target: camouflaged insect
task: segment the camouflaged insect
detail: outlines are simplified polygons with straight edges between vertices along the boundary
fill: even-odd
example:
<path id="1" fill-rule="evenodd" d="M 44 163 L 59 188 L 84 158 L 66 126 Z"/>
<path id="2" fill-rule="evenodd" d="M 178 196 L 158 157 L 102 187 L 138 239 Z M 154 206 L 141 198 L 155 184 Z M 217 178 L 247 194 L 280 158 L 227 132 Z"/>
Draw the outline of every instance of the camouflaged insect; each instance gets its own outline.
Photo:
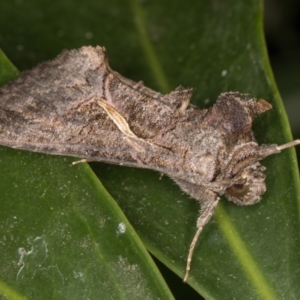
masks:
<path id="1" fill-rule="evenodd" d="M 65 51 L 54 60 L 42 63 L 30 71 L 25 72 L 15 81 L 8 84 L 0 90 L 0 144 L 14 148 L 58 155 L 66 155 L 80 157 L 87 161 L 99 161 L 155 170 L 169 176 L 179 185 L 181 189 L 201 203 L 201 213 L 197 221 L 197 231 L 190 247 L 184 280 L 188 278 L 194 248 L 203 227 L 211 218 L 221 196 L 225 195 L 227 199 L 241 205 L 250 205 L 260 201 L 262 195 L 266 190 L 264 168 L 259 161 L 286 148 L 299 144 L 299 139 L 281 146 L 273 145 L 258 145 L 251 129 L 254 117 L 270 109 L 271 105 L 264 100 L 257 100 L 236 92 L 222 93 L 210 109 L 201 109 L 189 103 L 193 90 L 179 87 L 169 94 L 163 95 L 144 86 L 142 82 L 137 83 L 122 76 L 109 68 L 105 47 L 83 47 L 79 50 Z"/>

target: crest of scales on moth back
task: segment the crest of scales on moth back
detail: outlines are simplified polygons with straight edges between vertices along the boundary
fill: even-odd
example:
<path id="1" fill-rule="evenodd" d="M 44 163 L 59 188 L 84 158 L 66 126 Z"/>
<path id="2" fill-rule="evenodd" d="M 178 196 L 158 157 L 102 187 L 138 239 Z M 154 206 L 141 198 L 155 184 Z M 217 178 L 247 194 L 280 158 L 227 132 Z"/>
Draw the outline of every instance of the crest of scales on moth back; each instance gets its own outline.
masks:
<path id="1" fill-rule="evenodd" d="M 259 201 L 266 189 L 264 167 L 258 162 L 267 156 L 300 143 L 299 139 L 281 146 L 273 145 L 258 145 L 252 133 L 252 121 L 258 115 L 270 109 L 271 105 L 263 100 L 250 99 L 247 95 L 231 92 L 221 94 L 214 105 L 208 109 L 201 109 L 189 103 L 193 90 L 180 87 L 169 94 L 163 95 L 144 86 L 141 82 L 137 83 L 122 76 L 109 68 L 105 47 L 83 47 L 79 50 L 65 51 L 54 60 L 40 64 L 35 68 L 22 74 L 19 79 L 8 84 L 0 90 L 0 144 L 15 148 L 52 154 L 80 157 L 85 161 L 100 161 L 156 170 L 169 176 L 188 194 L 201 203 L 201 212 L 197 222 L 197 230 L 189 250 L 184 281 L 188 278 L 194 248 L 204 225 L 210 220 L 221 196 L 225 195 L 227 199 L 241 205 L 250 205 Z"/>

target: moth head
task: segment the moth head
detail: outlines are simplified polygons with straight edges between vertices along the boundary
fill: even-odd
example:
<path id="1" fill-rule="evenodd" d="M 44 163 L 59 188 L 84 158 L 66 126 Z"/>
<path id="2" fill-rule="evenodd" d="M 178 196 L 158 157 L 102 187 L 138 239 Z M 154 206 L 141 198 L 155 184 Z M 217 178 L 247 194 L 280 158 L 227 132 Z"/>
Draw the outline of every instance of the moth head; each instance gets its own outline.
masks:
<path id="1" fill-rule="evenodd" d="M 232 201 L 237 204 L 242 205 L 249 205 L 257 203 L 261 200 L 261 196 L 265 193 L 266 189 L 265 180 L 266 176 L 264 173 L 265 168 L 258 162 L 244 169 L 240 175 L 235 178 L 232 184 L 226 189 L 225 194 L 228 200 Z"/>
<path id="2" fill-rule="evenodd" d="M 258 146 L 256 142 L 250 142 L 236 147 L 235 149 L 229 158 L 227 166 L 225 169 L 225 178 L 232 183 L 226 188 L 225 193 L 227 199 L 241 205 L 249 205 L 254 204 L 259 201 L 266 190 L 265 180 L 266 176 L 264 172 L 266 168 L 261 165 L 259 161 L 270 155 L 279 153 L 285 149 L 300 144 L 300 140 L 296 140 L 279 146 L 275 144 Z"/>

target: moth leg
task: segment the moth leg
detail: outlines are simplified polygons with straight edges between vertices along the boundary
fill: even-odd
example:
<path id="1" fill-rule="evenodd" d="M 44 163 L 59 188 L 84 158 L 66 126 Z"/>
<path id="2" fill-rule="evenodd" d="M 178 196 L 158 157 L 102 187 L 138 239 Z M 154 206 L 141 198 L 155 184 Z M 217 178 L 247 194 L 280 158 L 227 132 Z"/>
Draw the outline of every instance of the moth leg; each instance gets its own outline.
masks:
<path id="1" fill-rule="evenodd" d="M 185 283 L 188 278 L 191 267 L 191 265 L 193 254 L 196 244 L 204 226 L 206 225 L 212 216 L 213 215 L 218 203 L 219 199 L 219 197 L 214 197 L 216 198 L 211 200 L 213 201 L 206 201 L 201 203 L 201 206 L 200 215 L 197 220 L 197 230 L 193 239 L 190 245 L 188 254 L 186 267 L 185 274 L 183 281 L 184 281 Z"/>
<path id="2" fill-rule="evenodd" d="M 80 159 L 82 160 L 75 161 L 70 164 L 70 166 L 72 166 L 82 163 L 88 162 L 88 159 Z"/>
<path id="3" fill-rule="evenodd" d="M 185 282 L 188 278 L 191 267 L 191 265 L 193 254 L 196 244 L 204 226 L 206 225 L 214 213 L 220 198 L 216 193 L 210 190 L 205 188 L 177 178 L 173 178 L 177 184 L 181 187 L 181 189 L 200 202 L 201 206 L 200 215 L 197 220 L 197 230 L 189 248 L 185 273 L 183 281 Z"/>
<path id="4" fill-rule="evenodd" d="M 101 161 L 93 158 L 85 158 L 87 159 L 83 159 L 72 162 L 69 166 L 71 166 L 71 167 L 78 164 L 92 162 L 99 161 L 97 162 Z"/>

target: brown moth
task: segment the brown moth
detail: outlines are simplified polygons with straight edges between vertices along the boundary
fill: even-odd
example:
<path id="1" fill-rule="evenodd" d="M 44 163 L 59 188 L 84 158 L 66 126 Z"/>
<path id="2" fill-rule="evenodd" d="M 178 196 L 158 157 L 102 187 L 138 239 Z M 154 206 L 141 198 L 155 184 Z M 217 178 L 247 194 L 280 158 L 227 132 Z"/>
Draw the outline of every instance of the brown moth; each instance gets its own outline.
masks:
<path id="1" fill-rule="evenodd" d="M 222 93 L 210 109 L 201 109 L 189 103 L 193 90 L 179 87 L 169 94 L 163 95 L 144 86 L 142 82 L 137 83 L 122 76 L 109 68 L 105 47 L 83 47 L 79 50 L 65 51 L 54 60 L 42 63 L 30 71 L 25 72 L 15 81 L 8 84 L 0 90 L 0 144 L 14 148 L 58 155 L 66 155 L 80 157 L 85 161 L 99 161 L 155 170 L 169 176 L 189 195 L 201 203 L 201 213 L 197 221 L 197 230 L 189 250 L 184 281 L 188 279 L 194 248 L 203 227 L 210 219 L 222 195 L 239 205 L 251 205 L 261 200 L 261 196 L 266 191 L 264 169 L 259 161 L 270 155 L 300 143 L 299 139 L 281 146 L 275 145 L 258 145 L 251 129 L 254 117 L 270 109 L 271 105 L 264 100 L 257 100 L 236 92 Z"/>

